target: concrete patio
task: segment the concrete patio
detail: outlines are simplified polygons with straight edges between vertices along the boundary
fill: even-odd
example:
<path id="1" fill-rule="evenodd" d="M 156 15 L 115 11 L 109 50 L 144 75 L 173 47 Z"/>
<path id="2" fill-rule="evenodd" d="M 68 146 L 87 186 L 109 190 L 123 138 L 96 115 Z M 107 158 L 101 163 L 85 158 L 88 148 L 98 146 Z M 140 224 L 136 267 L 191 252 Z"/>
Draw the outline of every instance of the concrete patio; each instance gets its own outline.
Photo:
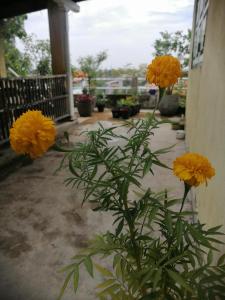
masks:
<path id="1" fill-rule="evenodd" d="M 50 151 L 43 157 L 36 160 L 31 164 L 17 170 L 0 183 L 0 275 L 0 299 L 9 300 L 56 300 L 66 274 L 57 272 L 64 266 L 70 263 L 71 257 L 78 253 L 80 248 L 85 247 L 89 238 L 95 233 L 103 232 L 111 227 L 110 216 L 91 211 L 90 205 L 86 204 L 81 208 L 82 194 L 79 190 L 64 186 L 64 181 L 70 173 L 65 168 L 54 174 L 64 154 Z M 169 146 L 176 143 L 175 147 L 161 158 L 170 167 L 174 159 L 185 151 L 184 141 L 176 140 L 176 132 L 171 130 L 171 124 L 163 124 L 157 131 L 152 140 L 152 147 L 156 149 Z M 183 185 L 173 175 L 170 171 L 160 168 L 155 168 L 155 178 L 148 174 L 143 182 L 144 186 L 150 186 L 155 190 L 167 188 L 175 195 L 181 197 L 183 192 Z M 103 113 L 96 113 L 90 118 L 79 118 L 79 125 L 69 125 L 69 131 L 72 142 L 82 141 L 85 137 L 79 136 L 80 132 L 86 129 L 92 129 L 97 127 L 97 121 L 103 121 L 103 125 L 108 127 L 119 122 L 112 119 L 110 111 Z M 77 295 L 75 296 L 71 285 L 66 291 L 63 299 L 68 300 L 74 299 L 79 300 L 94 300 L 96 282 L 90 278 L 84 270 L 80 277 L 80 282 Z M 144 117 L 146 112 L 142 111 L 139 117 Z M 187 208 L 191 210 L 191 203 L 187 202 Z"/>

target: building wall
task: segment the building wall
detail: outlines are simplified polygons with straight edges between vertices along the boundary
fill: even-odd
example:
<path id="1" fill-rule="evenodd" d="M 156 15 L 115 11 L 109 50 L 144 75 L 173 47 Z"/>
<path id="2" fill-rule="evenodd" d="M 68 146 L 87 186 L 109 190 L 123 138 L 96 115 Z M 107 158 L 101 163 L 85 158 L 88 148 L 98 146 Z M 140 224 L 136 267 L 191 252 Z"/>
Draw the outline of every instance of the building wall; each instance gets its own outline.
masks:
<path id="1" fill-rule="evenodd" d="M 186 117 L 187 123 L 186 132 L 187 146 L 189 151 L 204 154 L 210 160 L 216 171 L 216 176 L 208 183 L 208 187 L 203 186 L 196 188 L 196 205 L 200 221 L 206 223 L 210 226 L 223 225 L 222 231 L 225 232 L 225 0 L 210 0 L 206 31 L 206 36 L 203 60 L 202 64 L 190 70 L 189 77 L 189 86 L 187 98 L 187 112 Z M 220 246 L 221 250 L 225 252 L 225 246 Z M 225 240 L 225 237 L 220 238 Z"/>

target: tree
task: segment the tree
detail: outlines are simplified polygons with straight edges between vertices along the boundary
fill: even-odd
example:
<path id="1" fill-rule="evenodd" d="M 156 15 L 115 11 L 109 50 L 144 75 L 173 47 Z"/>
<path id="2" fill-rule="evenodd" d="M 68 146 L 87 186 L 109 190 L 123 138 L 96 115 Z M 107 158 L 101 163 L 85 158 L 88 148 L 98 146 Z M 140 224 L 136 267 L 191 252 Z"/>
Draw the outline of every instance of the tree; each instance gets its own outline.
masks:
<path id="1" fill-rule="evenodd" d="M 51 56 L 50 45 L 50 41 L 47 39 L 40 40 L 40 39 L 36 40 L 34 35 L 29 35 L 24 39 L 25 47 L 25 52 L 27 56 L 31 58 L 33 70 L 34 72 L 39 74 L 40 75 L 46 75 L 51 74 L 52 70 L 51 69 Z"/>
<path id="2" fill-rule="evenodd" d="M 4 40 L 4 50 L 5 54 L 6 66 L 7 68 L 11 68 L 19 74 L 24 76 L 28 74 L 29 74 L 31 67 L 31 63 L 30 59 L 28 55 L 23 53 L 16 48 L 16 37 L 22 40 L 24 40 L 27 36 L 24 26 L 24 23 L 27 18 L 27 15 L 21 15 L 23 16 L 18 16 L 13 18 L 5 19 L 2 20 L 0 25 L 1 29 L 1 34 Z"/>
<path id="3" fill-rule="evenodd" d="M 172 55 L 177 56 L 180 60 L 183 67 L 184 68 L 188 67 L 189 62 L 190 48 L 191 34 L 191 30 L 188 29 L 188 30 L 186 34 L 182 31 L 178 31 L 174 33 L 169 33 L 168 31 L 162 32 L 160 32 L 161 37 L 155 41 L 154 46 L 155 52 L 153 53 L 155 56 L 166 55 Z"/>
<path id="4" fill-rule="evenodd" d="M 101 51 L 103 52 L 99 52 L 96 56 L 89 55 L 85 57 L 81 57 L 78 59 L 78 63 L 81 70 L 86 73 L 88 74 L 88 79 L 89 91 L 93 93 L 94 88 L 94 84 L 93 79 L 97 77 L 97 73 L 102 62 L 106 60 L 107 58 L 107 52 L 105 51 Z"/>

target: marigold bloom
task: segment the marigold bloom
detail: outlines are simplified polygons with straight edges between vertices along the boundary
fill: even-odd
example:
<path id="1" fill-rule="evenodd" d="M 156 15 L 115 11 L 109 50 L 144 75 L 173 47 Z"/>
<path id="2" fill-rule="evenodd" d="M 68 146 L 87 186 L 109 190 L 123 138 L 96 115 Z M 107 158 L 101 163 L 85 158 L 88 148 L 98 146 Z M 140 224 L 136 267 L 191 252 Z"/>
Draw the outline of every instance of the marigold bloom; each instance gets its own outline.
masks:
<path id="1" fill-rule="evenodd" d="M 187 153 L 177 158 L 176 159 L 173 163 L 173 171 L 175 175 L 190 186 L 197 186 L 205 182 L 207 185 L 207 179 L 209 179 L 215 175 L 215 171 L 206 157 L 203 156 L 196 153 Z"/>
<path id="2" fill-rule="evenodd" d="M 181 67 L 180 63 L 178 59 L 174 57 L 169 55 L 164 55 L 166 56 L 158 56 L 148 65 L 147 69 L 146 78 L 148 82 L 156 85 L 160 87 L 161 88 L 166 88 L 176 83 L 178 79 L 181 75 Z"/>
<path id="3" fill-rule="evenodd" d="M 10 143 L 13 150 L 18 154 L 28 154 L 33 159 L 43 155 L 55 142 L 56 130 L 54 123 L 50 118 L 44 116 L 41 111 L 29 111 L 21 115 L 13 124 L 12 128 L 10 130 Z"/>

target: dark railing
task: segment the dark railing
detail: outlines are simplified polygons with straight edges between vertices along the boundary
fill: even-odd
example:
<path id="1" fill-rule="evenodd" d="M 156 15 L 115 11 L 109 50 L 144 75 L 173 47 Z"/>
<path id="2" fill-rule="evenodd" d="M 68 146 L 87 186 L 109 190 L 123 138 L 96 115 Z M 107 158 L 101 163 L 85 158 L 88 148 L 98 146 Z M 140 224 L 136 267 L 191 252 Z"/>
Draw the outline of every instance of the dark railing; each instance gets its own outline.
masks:
<path id="1" fill-rule="evenodd" d="M 44 115 L 48 116 L 57 121 L 66 117 L 69 116 L 68 111 L 68 96 L 66 88 L 66 75 L 57 75 L 55 76 L 36 77 L 28 78 L 18 78 L 14 79 L 4 78 L 0 78 L 0 143 L 7 141 L 9 137 L 9 130 L 15 120 L 24 112 L 30 109 L 33 110 L 41 110 Z"/>

